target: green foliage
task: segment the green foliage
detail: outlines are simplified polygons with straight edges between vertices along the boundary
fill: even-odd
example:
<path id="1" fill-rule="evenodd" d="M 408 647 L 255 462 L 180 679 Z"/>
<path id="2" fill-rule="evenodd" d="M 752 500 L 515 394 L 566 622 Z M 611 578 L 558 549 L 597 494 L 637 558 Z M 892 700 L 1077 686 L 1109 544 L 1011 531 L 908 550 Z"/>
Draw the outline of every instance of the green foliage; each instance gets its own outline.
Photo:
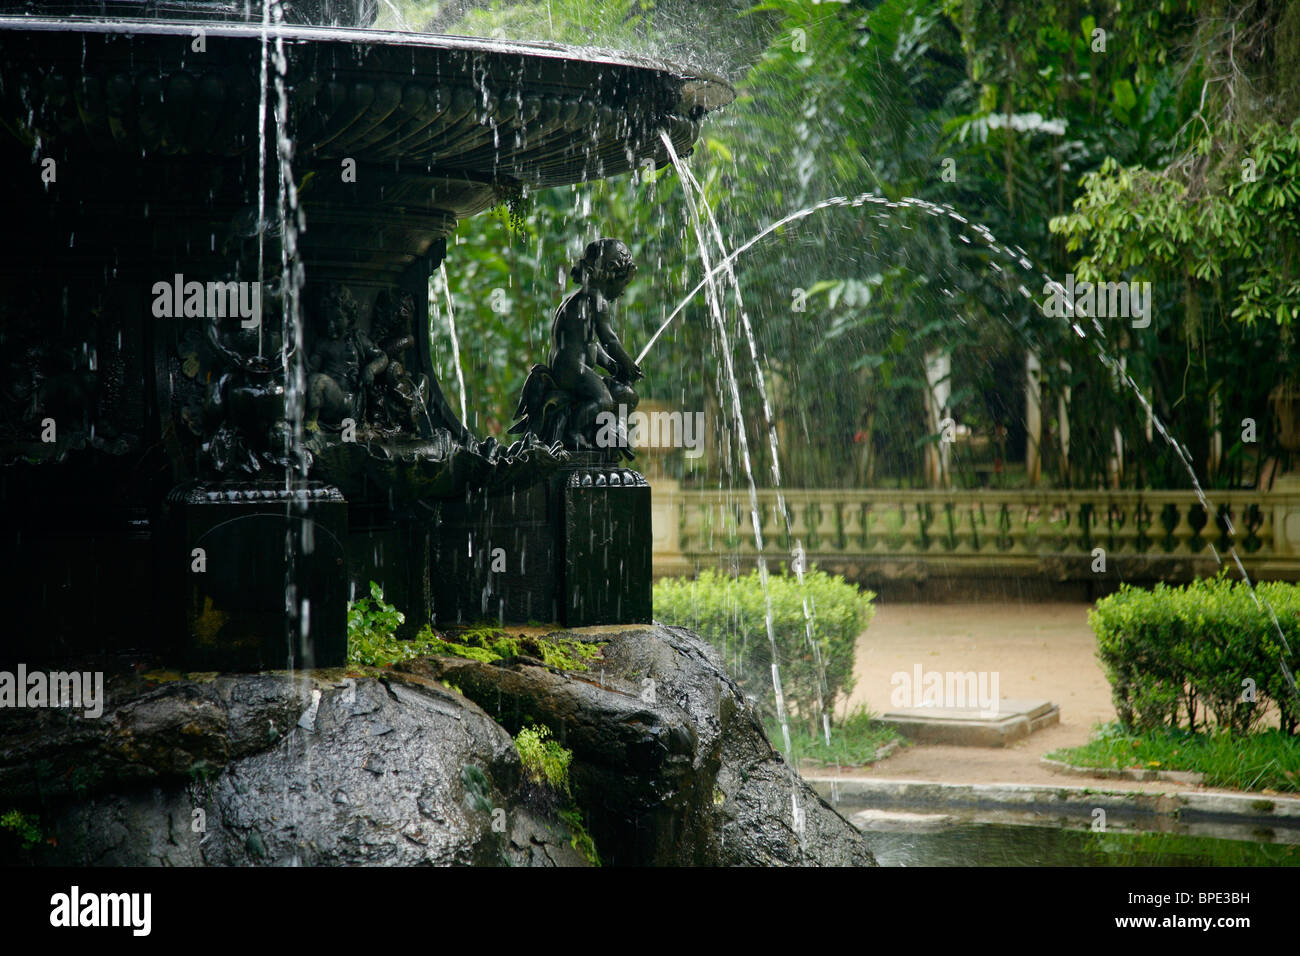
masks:
<path id="1" fill-rule="evenodd" d="M 827 712 L 832 712 L 837 698 L 852 691 L 855 644 L 874 616 L 873 593 L 861 591 L 841 578 L 812 569 L 800 583 L 796 575 L 768 575 L 773 628 L 784 695 L 793 712 L 815 727 L 819 712 L 818 700 L 822 698 Z M 697 579 L 663 579 L 655 584 L 654 602 L 656 617 L 693 628 L 721 652 L 727 668 L 748 694 L 774 706 L 771 670 L 772 654 L 766 626 L 766 602 L 758 571 L 736 578 L 705 569 Z"/>
<path id="2" fill-rule="evenodd" d="M 0 815 L 0 830 L 7 831 L 17 838 L 20 842 L 23 850 L 29 850 L 43 841 L 44 837 L 39 825 L 39 818 L 34 815 L 24 813 L 16 809 L 11 809 Z"/>
<path id="3" fill-rule="evenodd" d="M 590 865 L 598 867 L 602 865 L 593 839 L 586 829 L 581 811 L 574 807 L 558 810 L 558 815 L 565 821 L 572 833 L 570 844 Z"/>
<path id="4" fill-rule="evenodd" d="M 549 728 L 541 725 L 523 727 L 515 738 L 515 746 L 520 756 L 525 774 L 535 784 L 547 786 L 557 794 L 570 796 L 569 769 L 573 754 L 551 737 Z"/>
<path id="5" fill-rule="evenodd" d="M 411 642 L 395 638 L 395 629 L 405 621 L 405 615 L 384 600 L 382 587 L 372 581 L 370 585 L 370 596 L 349 603 L 347 613 L 348 635 L 348 661 L 352 664 L 385 667 L 419 656 L 420 650 Z"/>
<path id="6" fill-rule="evenodd" d="M 571 833 L 570 845 L 593 866 L 601 865 L 595 842 L 586 829 L 582 813 L 573 801 L 569 778 L 569 768 L 574 754 L 551 737 L 550 729 L 542 725 L 529 725 L 520 730 L 514 741 L 521 760 L 525 776 L 532 784 L 546 789 L 560 804 L 555 812 L 567 825 Z"/>
<path id="7" fill-rule="evenodd" d="M 837 725 L 828 745 L 821 730 L 799 725 L 790 728 L 794 753 L 801 760 L 811 760 L 827 765 L 849 767 L 870 765 L 876 761 L 878 752 L 890 743 L 901 740 L 900 735 L 892 728 L 877 722 L 873 713 L 865 707 L 860 707 Z M 766 725 L 768 736 L 775 746 L 780 748 L 783 740 L 780 725 L 774 720 L 767 720 Z M 793 755 L 787 754 L 787 758 L 794 759 Z"/>
<path id="8" fill-rule="evenodd" d="M 1243 790 L 1300 791 L 1300 736 L 1271 730 L 1243 737 L 1224 732 L 1196 733 L 1181 729 L 1154 729 L 1139 733 L 1128 731 L 1117 723 L 1099 729 L 1086 745 L 1051 752 L 1048 756 L 1077 766 L 1122 769 L 1150 769 L 1199 772 L 1205 774 L 1205 785 Z"/>
<path id="9" fill-rule="evenodd" d="M 735 81 L 737 103 L 709 118 L 689 162 L 732 248 L 787 213 L 829 197 L 873 190 L 892 201 L 910 196 L 951 206 L 1025 255 L 1022 269 L 949 220 L 902 208 L 829 210 L 782 228 L 736 264 L 777 426 L 782 473 L 791 487 L 921 485 L 927 444 L 925 355 L 943 349 L 953 360 L 950 415 L 981 438 L 981 454 L 961 441 L 950 449 L 955 484 L 1019 484 L 1013 465 L 1027 445 L 1022 388 L 1027 348 L 1041 359 L 1044 482 L 1086 488 L 1109 482 L 1116 431 L 1126 448 L 1118 479 L 1124 486 L 1188 487 L 1191 481 L 1176 451 L 1148 432 L 1145 408 L 1096 360 L 1095 343 L 1041 312 L 1041 274 L 1154 282 L 1154 323 L 1143 331 L 1103 319 L 1107 342 L 1163 422 L 1204 468 L 1200 481 L 1225 488 L 1258 481 L 1269 455 L 1281 455 L 1267 401 L 1271 388 L 1294 374 L 1292 321 L 1300 312 L 1300 139 L 1297 126 L 1300 5 L 1268 0 L 1223 4 L 1206 0 L 1101 0 L 1084 8 L 1064 0 L 881 0 L 867 4 L 661 0 L 442 3 L 435 0 L 395 0 L 381 5 L 382 26 L 574 43 L 703 60 Z M 530 363 L 545 360 L 552 311 L 572 287 L 564 272 L 588 240 L 607 234 L 628 240 L 642 270 L 616 309 L 615 326 L 634 353 L 700 276 L 699 245 L 675 170 L 666 168 L 579 186 L 497 196 L 509 212 L 462 221 L 449 245 L 446 274 L 431 285 L 433 365 L 446 393 L 458 405 L 447 299 L 453 299 L 470 428 L 480 435 L 504 435 Z M 721 341 L 698 294 L 646 358 L 642 395 L 729 425 L 734 412 L 720 369 Z M 736 483 L 735 427 L 728 427 L 702 460 L 667 456 L 674 476 Z M 759 402 L 742 408 L 756 476 L 773 473 Z M 1260 423 L 1257 444 L 1234 442 L 1209 466 L 1214 429 L 1247 417 Z M 730 337 L 741 394 L 754 395 L 758 383 L 743 334 Z M 1068 400 L 1071 442 L 1054 411 Z"/>
<path id="10" fill-rule="evenodd" d="M 1138 730 L 1207 726 L 1211 717 L 1216 727 L 1239 735 L 1259 727 L 1269 702 L 1277 708 L 1281 729 L 1295 734 L 1300 713 L 1300 698 L 1287 676 L 1300 666 L 1300 586 L 1277 582 L 1257 584 L 1254 594 L 1247 585 L 1220 576 L 1177 588 L 1158 583 L 1152 591 L 1124 585 L 1119 592 L 1099 601 L 1088 617 L 1097 638 L 1098 654 L 1112 687 L 1112 697 L 1121 725 Z M 1252 680 L 1257 701 L 1242 700 Z"/>

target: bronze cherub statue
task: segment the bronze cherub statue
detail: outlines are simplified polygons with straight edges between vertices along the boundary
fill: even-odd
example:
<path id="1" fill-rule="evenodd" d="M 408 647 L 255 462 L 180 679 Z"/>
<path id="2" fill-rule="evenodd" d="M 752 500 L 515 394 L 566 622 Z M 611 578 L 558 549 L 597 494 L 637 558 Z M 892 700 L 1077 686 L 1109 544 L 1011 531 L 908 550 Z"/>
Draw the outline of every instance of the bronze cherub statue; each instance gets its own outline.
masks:
<path id="1" fill-rule="evenodd" d="M 552 347 L 548 365 L 534 365 L 523 388 L 511 434 L 531 434 L 547 446 L 557 442 L 571 450 L 593 450 L 608 446 L 613 458 L 633 457 L 622 431 L 613 442 L 598 442 L 597 428 L 603 413 L 612 416 L 619 405 L 630 411 L 639 400 L 631 385 L 645 375 L 624 347 L 611 326 L 611 304 L 625 292 L 637 269 L 629 249 L 620 239 L 603 238 L 590 243 L 569 274 L 582 287 L 569 295 L 556 311 L 551 327 Z M 597 369 L 602 368 L 611 374 L 602 376 Z"/>

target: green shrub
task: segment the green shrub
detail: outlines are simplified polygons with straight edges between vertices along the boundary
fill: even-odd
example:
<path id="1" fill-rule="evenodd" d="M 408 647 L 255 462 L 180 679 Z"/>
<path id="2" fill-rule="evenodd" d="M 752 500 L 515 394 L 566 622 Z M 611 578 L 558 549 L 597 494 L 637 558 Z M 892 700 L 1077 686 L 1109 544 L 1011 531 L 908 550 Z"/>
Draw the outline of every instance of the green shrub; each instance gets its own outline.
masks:
<path id="1" fill-rule="evenodd" d="M 1300 701 L 1282 667 L 1294 674 L 1300 661 L 1300 586 L 1277 582 L 1259 584 L 1255 590 L 1222 576 L 1175 588 L 1160 584 L 1149 590 L 1123 585 L 1119 592 L 1099 601 L 1088 617 L 1098 641 L 1098 654 L 1110 682 L 1116 714 L 1124 727 L 1142 731 L 1154 729 L 1214 724 L 1238 735 L 1257 728 L 1270 701 L 1278 708 L 1282 730 L 1294 734 L 1300 714 Z M 1254 682 L 1256 701 L 1243 700 L 1250 681 Z"/>
<path id="2" fill-rule="evenodd" d="M 874 615 L 873 592 L 861 591 L 841 577 L 814 570 L 804 575 L 802 584 L 795 575 L 771 574 L 768 579 L 777 656 L 784 696 L 792 712 L 813 726 L 817 720 L 822 673 L 824 669 L 826 710 L 831 712 L 838 697 L 852 692 L 855 643 Z M 654 603 L 656 618 L 694 629 L 721 652 L 728 670 L 748 694 L 760 700 L 769 715 L 774 711 L 772 676 L 772 652 L 766 628 L 765 599 L 758 572 L 736 577 L 705 570 L 695 579 L 664 579 L 655 584 Z M 812 644 L 820 651 L 820 668 Z"/>

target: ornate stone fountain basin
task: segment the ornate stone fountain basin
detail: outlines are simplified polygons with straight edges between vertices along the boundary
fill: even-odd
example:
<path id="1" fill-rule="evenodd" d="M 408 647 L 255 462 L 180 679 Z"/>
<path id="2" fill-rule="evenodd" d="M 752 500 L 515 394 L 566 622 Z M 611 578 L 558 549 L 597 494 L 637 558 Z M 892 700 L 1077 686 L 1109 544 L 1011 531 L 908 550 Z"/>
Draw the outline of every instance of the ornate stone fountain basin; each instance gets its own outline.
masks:
<path id="1" fill-rule="evenodd" d="M 346 594 L 376 578 L 414 621 L 438 617 L 434 595 L 493 589 L 460 555 L 444 575 L 438 557 L 457 553 L 442 538 L 529 522 L 492 515 L 488 479 L 468 498 L 459 476 L 485 472 L 482 449 L 443 399 L 430 362 L 427 285 L 457 221 L 533 189 L 600 179 L 668 161 L 661 132 L 684 154 L 697 138 L 703 116 L 735 95 L 722 79 L 644 59 L 568 47 L 289 23 L 269 29 L 243 21 L 245 4 L 213 2 L 35 4 L 0 0 L 0 173 L 8 184 L 9 227 L 0 241 L 0 486 L 3 558 L 20 572 L 5 579 L 6 606 L 17 609 L 16 638 L 4 650 L 16 658 L 167 645 L 169 622 L 188 632 L 200 659 L 214 666 L 282 666 L 286 639 L 270 633 L 288 593 L 311 603 L 311 639 L 289 653 L 290 661 L 339 662 Z M 281 317 L 265 295 L 260 335 L 240 334 L 237 318 L 159 308 L 159 287 L 259 282 L 266 293 L 282 271 L 277 132 L 287 133 L 303 225 L 295 255 L 306 279 L 302 292 L 303 362 L 326 342 L 328 313 L 345 297 L 358 334 L 380 338 L 379 305 L 410 296 L 403 327 L 406 395 L 419 393 L 425 409 L 384 436 L 371 461 L 348 468 L 354 449 L 317 451 L 322 473 L 285 478 L 285 462 L 311 459 L 300 444 L 280 455 L 281 432 L 262 420 L 285 401 L 257 364 L 279 359 Z M 565 476 L 536 484 L 535 546 L 562 554 Z M 565 612 L 563 577 L 527 581 L 513 606 L 583 624 Z M 337 7 L 367 7 L 321 1 L 288 5 L 289 19 L 338 23 Z M 603 602 L 627 621 L 649 615 L 647 569 L 644 600 Z M 283 48 L 287 111 L 277 126 L 276 54 Z M 461 500 L 444 508 L 421 499 L 425 487 Z M 202 572 L 192 555 L 199 537 L 211 543 Z M 287 587 L 265 585 L 283 571 Z"/>
<path id="2" fill-rule="evenodd" d="M 294 171 L 309 224 L 303 243 L 311 280 L 390 280 L 454 229 L 457 220 L 485 210 L 519 189 L 561 185 L 616 176 L 646 162 L 660 166 L 668 160 L 659 133 L 666 130 L 679 153 L 691 148 L 705 112 L 730 100 L 732 92 L 725 82 L 648 61 L 550 45 L 290 25 L 280 28 L 287 55 Z M 191 265 L 225 269 L 257 233 L 256 193 L 259 153 L 258 116 L 263 38 L 259 25 L 205 22 L 200 53 L 193 23 L 0 17 L 0 52 L 6 69 L 0 104 L 7 128 L 28 149 L 7 149 L 8 173 L 32 180 L 34 160 L 54 159 L 61 173 L 48 189 L 18 190 L 19 216 L 42 224 L 39 232 L 9 236 L 7 266 L 57 252 L 64 267 L 108 254 L 155 269 L 173 255 Z M 355 174 L 344 177 L 344 161 L 355 163 Z"/>

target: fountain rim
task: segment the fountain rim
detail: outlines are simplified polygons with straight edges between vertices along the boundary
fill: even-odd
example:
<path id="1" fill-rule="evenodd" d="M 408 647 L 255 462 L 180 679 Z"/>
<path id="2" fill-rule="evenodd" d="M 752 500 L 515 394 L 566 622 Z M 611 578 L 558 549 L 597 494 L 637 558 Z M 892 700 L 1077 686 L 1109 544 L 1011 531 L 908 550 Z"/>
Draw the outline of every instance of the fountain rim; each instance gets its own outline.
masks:
<path id="1" fill-rule="evenodd" d="M 680 84 L 684 104 L 712 111 L 735 101 L 735 87 L 716 73 L 686 67 L 647 55 L 545 41 L 521 41 L 443 34 L 413 33 L 358 28 L 279 24 L 264 31 L 268 38 L 281 38 L 291 43 L 314 43 L 363 44 L 372 48 L 421 50 L 574 62 L 591 66 L 658 73 Z M 0 15 L 0 40 L 9 32 L 72 33 L 130 36 L 140 35 L 189 39 L 200 23 L 206 37 L 240 40 L 262 40 L 263 28 L 257 24 L 191 20 L 107 20 L 101 17 L 36 17 Z"/>

